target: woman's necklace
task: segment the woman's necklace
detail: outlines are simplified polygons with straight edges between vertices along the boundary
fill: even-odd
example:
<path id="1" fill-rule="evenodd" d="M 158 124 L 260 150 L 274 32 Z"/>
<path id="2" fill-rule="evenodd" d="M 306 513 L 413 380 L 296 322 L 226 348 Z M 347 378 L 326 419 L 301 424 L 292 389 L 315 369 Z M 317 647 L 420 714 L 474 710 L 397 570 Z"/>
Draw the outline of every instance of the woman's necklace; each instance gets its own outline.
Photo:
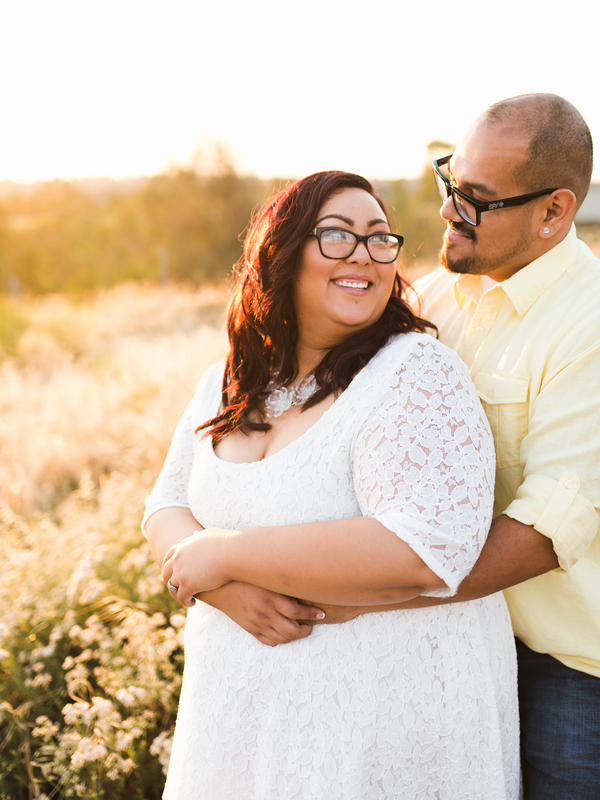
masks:
<path id="1" fill-rule="evenodd" d="M 309 399 L 319 388 L 314 376 L 308 375 L 300 381 L 297 387 L 276 387 L 276 384 L 272 382 L 268 385 L 269 394 L 265 400 L 265 413 L 268 418 L 274 418 L 278 417 L 294 405 L 301 405 Z"/>

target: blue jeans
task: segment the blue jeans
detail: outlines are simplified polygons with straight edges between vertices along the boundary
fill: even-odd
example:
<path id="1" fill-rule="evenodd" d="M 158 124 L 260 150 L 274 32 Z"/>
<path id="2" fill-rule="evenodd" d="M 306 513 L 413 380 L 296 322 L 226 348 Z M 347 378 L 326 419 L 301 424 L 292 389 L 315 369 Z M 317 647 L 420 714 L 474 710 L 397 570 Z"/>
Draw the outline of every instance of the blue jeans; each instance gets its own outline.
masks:
<path id="1" fill-rule="evenodd" d="M 600 678 L 567 667 L 549 655 L 534 652 L 517 639 L 517 646 L 522 760 L 525 800 L 600 800 Z"/>

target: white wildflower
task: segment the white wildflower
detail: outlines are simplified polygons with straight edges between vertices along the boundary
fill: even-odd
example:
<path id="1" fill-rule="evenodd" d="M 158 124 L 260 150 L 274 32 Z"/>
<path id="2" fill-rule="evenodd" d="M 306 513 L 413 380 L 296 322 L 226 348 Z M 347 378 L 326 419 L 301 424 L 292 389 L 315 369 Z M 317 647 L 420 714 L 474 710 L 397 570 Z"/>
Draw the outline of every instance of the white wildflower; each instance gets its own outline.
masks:
<path id="1" fill-rule="evenodd" d="M 102 743 L 97 743 L 92 746 L 89 752 L 88 760 L 97 760 L 105 758 L 107 754 L 107 748 Z"/>
<path id="2" fill-rule="evenodd" d="M 95 578 L 90 580 L 84 585 L 79 587 L 81 590 L 78 599 L 79 605 L 85 605 L 90 604 L 99 598 L 109 593 L 108 584 L 104 581 Z"/>
<path id="3" fill-rule="evenodd" d="M 52 677 L 49 673 L 37 674 L 31 682 L 31 686 L 34 688 L 38 688 L 48 686 L 52 681 Z"/>
<path id="4" fill-rule="evenodd" d="M 84 701 L 78 701 L 78 702 L 67 704 L 62 710 L 63 715 L 67 724 L 76 724 L 81 721 L 85 724 L 90 724 L 92 720 L 92 716 L 90 712 L 90 707 L 88 703 Z"/>
<path id="5" fill-rule="evenodd" d="M 54 735 L 59 731 L 59 726 L 51 722 L 47 716 L 38 716 L 35 721 L 37 726 L 33 729 L 32 734 L 34 737 L 49 738 Z"/>
<path id="6" fill-rule="evenodd" d="M 147 690 L 142 687 L 134 686 L 130 686 L 129 689 L 136 699 L 143 701 L 147 696 Z"/>
<path id="7" fill-rule="evenodd" d="M 86 737 L 80 739 L 76 750 L 71 757 L 71 764 L 74 768 L 79 769 L 84 766 L 87 761 L 92 759 L 89 758 L 92 748 L 91 739 Z"/>
<path id="8" fill-rule="evenodd" d="M 150 753 L 155 756 L 157 756 L 161 765 L 163 773 L 167 775 L 171 755 L 173 740 L 173 736 L 172 732 L 163 732 L 155 738 L 150 747 Z"/>
<path id="9" fill-rule="evenodd" d="M 133 706 L 135 703 L 136 699 L 134 695 L 130 690 L 124 688 L 120 688 L 116 693 L 116 699 L 120 702 L 126 707 Z"/>
<path id="10" fill-rule="evenodd" d="M 82 630 L 81 626 L 80 626 L 76 624 L 69 630 L 68 634 L 71 639 L 75 639 L 76 638 L 81 634 Z"/>

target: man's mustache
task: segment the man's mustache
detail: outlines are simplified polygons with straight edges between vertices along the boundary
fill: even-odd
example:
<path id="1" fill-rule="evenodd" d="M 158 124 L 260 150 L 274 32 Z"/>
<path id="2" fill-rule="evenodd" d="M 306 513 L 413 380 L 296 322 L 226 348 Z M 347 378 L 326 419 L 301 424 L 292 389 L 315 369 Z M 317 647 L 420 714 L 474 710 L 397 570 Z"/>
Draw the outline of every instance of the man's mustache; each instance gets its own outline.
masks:
<path id="1" fill-rule="evenodd" d="M 461 222 L 448 222 L 448 227 L 462 235 L 472 239 L 475 243 L 476 239 L 476 233 L 473 226 L 468 225 L 467 223 Z"/>

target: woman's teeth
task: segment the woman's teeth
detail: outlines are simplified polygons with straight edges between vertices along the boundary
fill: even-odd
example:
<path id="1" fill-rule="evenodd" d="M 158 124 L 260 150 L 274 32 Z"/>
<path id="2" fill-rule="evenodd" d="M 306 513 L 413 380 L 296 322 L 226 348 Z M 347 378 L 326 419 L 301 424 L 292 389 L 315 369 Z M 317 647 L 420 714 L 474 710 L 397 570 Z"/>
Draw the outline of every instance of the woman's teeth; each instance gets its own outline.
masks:
<path id="1" fill-rule="evenodd" d="M 367 289 L 369 284 L 366 282 L 360 281 L 340 280 L 336 280 L 335 283 L 340 286 L 345 287 L 357 289 Z"/>

